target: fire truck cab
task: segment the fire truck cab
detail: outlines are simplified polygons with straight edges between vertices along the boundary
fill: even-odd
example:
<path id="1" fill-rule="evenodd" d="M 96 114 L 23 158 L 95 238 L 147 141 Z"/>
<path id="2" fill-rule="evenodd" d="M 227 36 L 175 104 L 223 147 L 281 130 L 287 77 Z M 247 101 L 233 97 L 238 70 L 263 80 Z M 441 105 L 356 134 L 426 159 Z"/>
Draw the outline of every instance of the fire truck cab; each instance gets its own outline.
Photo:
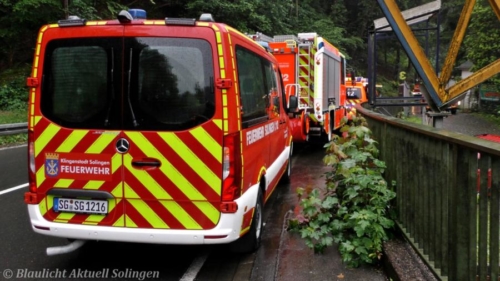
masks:
<path id="1" fill-rule="evenodd" d="M 29 190 L 25 196 L 32 228 L 37 233 L 80 241 L 95 240 L 167 244 L 215 244 L 230 243 L 233 250 L 241 252 L 255 251 L 260 244 L 264 205 L 280 181 L 288 181 L 291 170 L 292 141 L 283 83 L 277 60 L 258 44 L 230 26 L 215 22 L 210 14 L 203 14 L 198 20 L 176 18 L 148 19 L 144 10 L 121 11 L 117 19 L 93 21 L 72 17 L 42 27 L 39 32 L 31 76 L 26 80 L 29 87 Z M 54 249 L 51 254 L 71 251 L 76 243 Z"/>
<path id="2" fill-rule="evenodd" d="M 346 104 L 348 119 L 351 120 L 357 114 L 355 106 L 358 104 L 362 104 L 368 102 L 367 89 L 368 79 L 360 76 L 355 77 L 347 76 L 346 79 L 346 96 L 347 94 Z"/>

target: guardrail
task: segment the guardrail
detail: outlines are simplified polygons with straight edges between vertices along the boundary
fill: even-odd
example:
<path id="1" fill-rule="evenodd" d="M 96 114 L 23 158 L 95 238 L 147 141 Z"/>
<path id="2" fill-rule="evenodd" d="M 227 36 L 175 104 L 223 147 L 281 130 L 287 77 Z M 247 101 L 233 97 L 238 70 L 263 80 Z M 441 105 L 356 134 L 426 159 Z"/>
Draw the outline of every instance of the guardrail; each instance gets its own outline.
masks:
<path id="1" fill-rule="evenodd" d="M 26 122 L 24 123 L 2 124 L 0 124 L 0 136 L 11 135 L 19 134 L 28 132 L 28 123 Z"/>

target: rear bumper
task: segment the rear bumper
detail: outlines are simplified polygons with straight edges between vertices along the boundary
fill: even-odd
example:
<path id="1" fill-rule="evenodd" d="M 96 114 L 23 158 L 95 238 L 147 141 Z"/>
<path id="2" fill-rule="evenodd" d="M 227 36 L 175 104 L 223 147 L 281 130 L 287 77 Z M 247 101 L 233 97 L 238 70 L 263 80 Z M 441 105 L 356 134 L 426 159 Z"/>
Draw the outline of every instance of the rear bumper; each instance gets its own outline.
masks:
<path id="1" fill-rule="evenodd" d="M 95 240 L 125 242 L 163 244 L 187 244 L 191 245 L 200 244 L 220 244 L 229 243 L 239 238 L 241 229 L 244 212 L 255 206 L 258 187 L 258 185 L 252 187 L 236 200 L 238 207 L 237 213 L 228 214 L 222 213 L 219 222 L 214 229 L 206 230 L 183 230 L 132 228 L 75 224 L 51 222 L 44 219 L 40 211 L 39 205 L 28 205 L 28 210 L 33 231 L 45 235 L 66 238 L 89 240 Z M 205 238 L 210 235 L 213 238 Z"/>

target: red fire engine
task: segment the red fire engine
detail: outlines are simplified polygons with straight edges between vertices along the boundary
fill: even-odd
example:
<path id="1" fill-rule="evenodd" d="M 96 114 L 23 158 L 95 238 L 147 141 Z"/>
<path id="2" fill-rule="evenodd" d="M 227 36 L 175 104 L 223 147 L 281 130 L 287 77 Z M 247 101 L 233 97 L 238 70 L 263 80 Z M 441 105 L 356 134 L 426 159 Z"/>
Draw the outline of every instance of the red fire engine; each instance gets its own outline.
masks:
<path id="1" fill-rule="evenodd" d="M 340 128 L 341 119 L 346 115 L 346 87 L 345 83 L 346 73 L 346 61 L 344 55 L 334 46 L 316 33 L 299 33 L 295 35 L 279 35 L 271 37 L 259 33 L 248 35 L 257 41 L 266 42 L 270 52 L 278 59 L 285 87 L 286 95 L 290 112 L 289 114 L 294 142 L 308 142 L 312 137 L 330 140 L 334 131 Z"/>

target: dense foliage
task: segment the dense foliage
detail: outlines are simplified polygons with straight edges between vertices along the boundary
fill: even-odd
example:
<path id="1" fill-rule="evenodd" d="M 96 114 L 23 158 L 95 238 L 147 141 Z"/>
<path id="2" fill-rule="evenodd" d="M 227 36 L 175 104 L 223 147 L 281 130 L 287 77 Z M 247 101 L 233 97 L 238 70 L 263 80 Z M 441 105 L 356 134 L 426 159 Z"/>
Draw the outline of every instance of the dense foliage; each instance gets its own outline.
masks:
<path id="1" fill-rule="evenodd" d="M 378 159 L 377 141 L 373 140 L 364 118 L 359 117 L 354 119 L 350 125 L 346 124 L 341 128 L 342 136 L 335 136 L 333 140 L 326 145 L 326 154 L 323 160 L 325 164 L 332 168 L 330 172 L 326 173 L 326 186 L 315 187 L 308 192 L 301 188 L 298 189 L 301 211 L 296 217 L 290 220 L 290 230 L 299 232 L 305 240 L 307 245 L 316 252 L 321 252 L 327 247 L 335 243 L 339 245 L 339 250 L 343 260 L 348 266 L 357 267 L 362 264 L 370 264 L 378 262 L 382 254 L 383 242 L 389 239 L 394 223 L 390 216 L 389 208 L 391 200 L 396 196 L 382 176 L 385 168 L 385 163 Z"/>
<path id="2" fill-rule="evenodd" d="M 76 15 L 88 19 L 103 19 L 114 18 L 121 9 L 132 8 L 144 8 L 150 18 L 179 17 L 197 18 L 203 13 L 212 13 L 215 19 L 226 23 L 244 32 L 250 33 L 261 32 L 268 35 L 296 34 L 300 32 L 317 32 L 338 47 L 348 59 L 348 67 L 358 75 L 367 76 L 367 37 L 375 20 L 384 16 L 376 1 L 348 0 L 278 0 L 274 1 L 258 0 L 127 0 L 0 0 L 0 86 L 15 87 L 10 80 L 20 78 L 5 74 L 6 70 L 20 68 L 24 70 L 19 76 L 25 77 L 29 75 L 28 65 L 32 63 L 36 34 L 43 24 L 55 22 L 70 15 Z M 471 21 L 466 39 L 457 59 L 457 65 L 470 59 L 477 68 L 487 65 L 498 57 L 499 22 L 486 0 L 478 0 Z M 412 26 L 422 46 L 426 51 L 432 64 L 439 70 L 442 66 L 465 0 L 442 1 L 440 16 L 435 15 L 428 20 Z M 396 95 L 400 71 L 406 72 L 406 81 L 412 84 L 417 77 L 413 68 L 396 38 L 388 34 L 380 34 L 380 38 L 376 41 L 377 57 L 376 61 L 377 83 L 385 85 L 379 92 L 384 96 Z M 431 0 L 397 0 L 400 10 L 405 10 L 433 1 Z M 23 88 L 16 88 L 7 92 L 22 92 Z"/>

